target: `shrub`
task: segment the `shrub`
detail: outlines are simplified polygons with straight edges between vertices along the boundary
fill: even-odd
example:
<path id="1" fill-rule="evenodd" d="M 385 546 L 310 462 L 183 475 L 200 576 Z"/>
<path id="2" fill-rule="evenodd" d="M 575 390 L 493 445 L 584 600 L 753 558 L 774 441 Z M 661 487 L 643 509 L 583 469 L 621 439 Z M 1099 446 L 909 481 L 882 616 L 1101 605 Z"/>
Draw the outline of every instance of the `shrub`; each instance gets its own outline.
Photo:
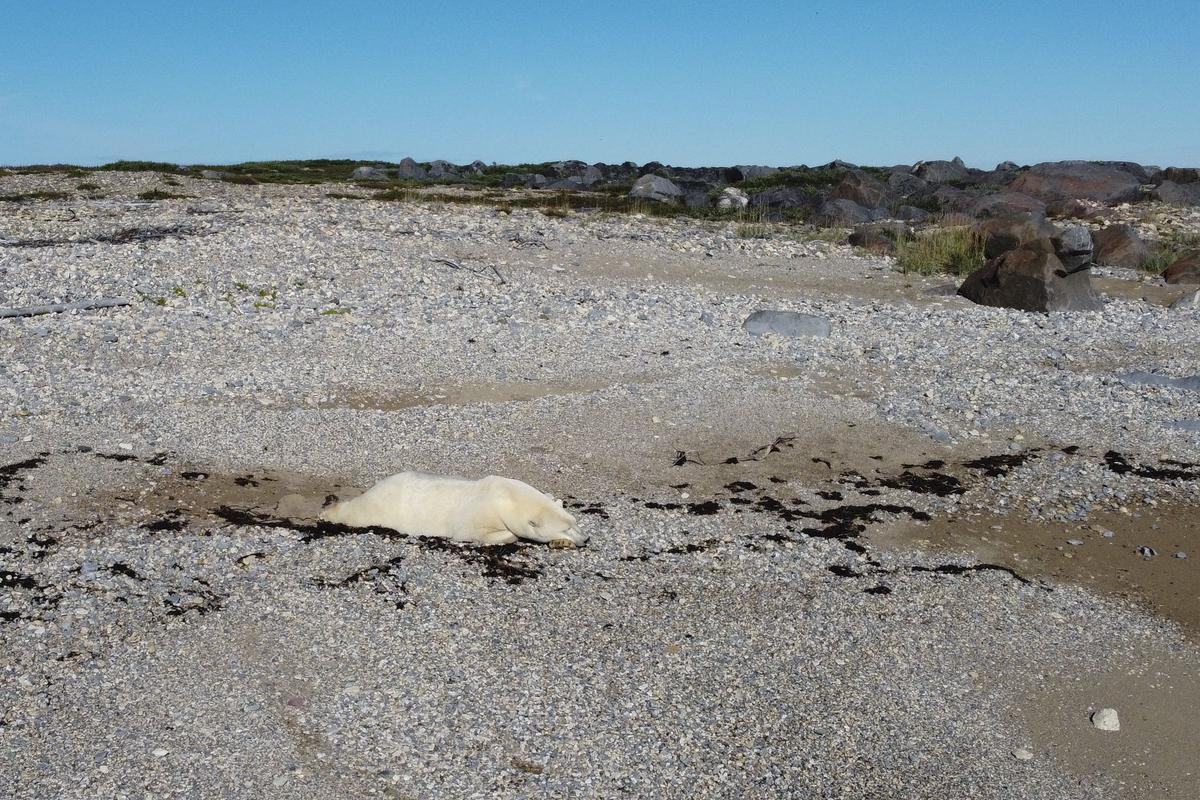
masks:
<path id="1" fill-rule="evenodd" d="M 905 273 L 914 272 L 921 274 L 946 273 L 960 276 L 968 274 L 981 266 L 984 260 L 984 238 L 969 227 L 930 228 L 920 233 L 915 239 L 897 242 L 896 258 L 899 265 Z"/>
<path id="2" fill-rule="evenodd" d="M 142 192 L 137 195 L 140 199 L 150 201 L 173 199 L 185 199 L 187 195 L 176 194 L 169 192 L 155 189 Z"/>

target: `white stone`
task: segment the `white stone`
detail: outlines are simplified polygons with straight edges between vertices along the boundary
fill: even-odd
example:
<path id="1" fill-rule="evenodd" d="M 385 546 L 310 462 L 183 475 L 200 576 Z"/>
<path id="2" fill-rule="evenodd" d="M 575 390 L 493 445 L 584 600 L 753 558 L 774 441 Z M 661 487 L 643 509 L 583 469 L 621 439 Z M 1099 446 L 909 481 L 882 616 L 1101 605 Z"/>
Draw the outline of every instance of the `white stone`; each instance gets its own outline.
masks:
<path id="1" fill-rule="evenodd" d="M 1094 727 L 1099 730 L 1116 732 L 1120 730 L 1120 724 L 1117 710 L 1112 708 L 1103 708 L 1094 712 L 1091 717 L 1091 721 Z"/>

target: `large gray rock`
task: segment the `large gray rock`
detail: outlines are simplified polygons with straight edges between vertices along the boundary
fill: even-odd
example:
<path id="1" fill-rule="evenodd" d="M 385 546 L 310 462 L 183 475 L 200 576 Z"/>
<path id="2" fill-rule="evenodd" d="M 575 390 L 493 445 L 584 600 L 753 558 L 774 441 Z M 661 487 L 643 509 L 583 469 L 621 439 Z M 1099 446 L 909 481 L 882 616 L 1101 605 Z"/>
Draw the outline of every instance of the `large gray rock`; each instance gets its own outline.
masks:
<path id="1" fill-rule="evenodd" d="M 431 162 L 428 172 L 428 177 L 436 179 L 442 179 L 458 177 L 458 173 L 456 167 L 445 160 L 436 160 Z"/>
<path id="2" fill-rule="evenodd" d="M 735 168 L 738 169 L 745 180 L 764 177 L 776 174 L 780 171 L 778 168 L 765 166 L 751 165 L 739 165 Z"/>
<path id="3" fill-rule="evenodd" d="M 892 196 L 902 199 L 907 199 L 913 197 L 923 197 L 931 195 L 933 190 L 927 182 L 909 172 L 894 171 L 888 176 L 887 183 L 888 189 Z"/>
<path id="4" fill-rule="evenodd" d="M 885 218 L 889 215 L 886 209 L 879 208 L 873 209 L 865 207 L 846 199 L 834 199 L 826 201 L 819 209 L 811 221 L 816 225 L 826 227 L 850 227 Z"/>
<path id="5" fill-rule="evenodd" d="M 427 174 L 426 170 L 410 157 L 405 157 L 399 164 L 397 174 L 400 179 L 405 179 L 422 180 L 427 178 Z"/>
<path id="6" fill-rule="evenodd" d="M 1170 308 L 1177 310 L 1185 311 L 1186 310 L 1195 310 L 1200 311 L 1200 291 L 1194 291 L 1176 300 Z M 1196 282 L 1200 283 L 1200 279 Z"/>
<path id="7" fill-rule="evenodd" d="M 902 205 L 895 211 L 895 217 L 900 220 L 919 223 L 927 221 L 931 216 L 930 212 L 918 207 L 907 205 Z"/>
<path id="8" fill-rule="evenodd" d="M 970 173 L 961 158 L 956 157 L 950 161 L 939 160 L 920 162 L 913 168 L 913 174 L 929 183 L 942 183 L 968 180 Z"/>
<path id="9" fill-rule="evenodd" d="M 1068 271 L 1054 253 L 1054 246 L 1047 238 L 1027 243 L 992 259 L 965 279 L 958 293 L 977 304 L 1029 311 L 1086 311 L 1099 310 L 1104 306 L 1091 283 L 1089 270 Z"/>
<path id="10" fill-rule="evenodd" d="M 386 180 L 389 176 L 386 170 L 380 168 L 368 166 L 362 166 L 353 170 L 351 176 L 351 180 Z"/>
<path id="11" fill-rule="evenodd" d="M 1167 180 L 1161 183 L 1150 192 L 1151 198 L 1168 204 L 1183 206 L 1200 205 L 1200 183 L 1177 183 L 1173 181 Z"/>
<path id="12" fill-rule="evenodd" d="M 717 198 L 717 208 L 724 210 L 737 210 L 746 208 L 749 203 L 749 196 L 743 191 L 735 187 L 725 187 Z"/>
<path id="13" fill-rule="evenodd" d="M 852 170 L 846 174 L 830 193 L 830 199 L 845 199 L 868 208 L 875 208 L 884 204 L 887 193 L 887 188 L 882 182 L 862 170 Z"/>
<path id="14" fill-rule="evenodd" d="M 1200 375 L 1184 376 L 1179 378 L 1148 371 L 1134 371 L 1117 376 L 1124 381 L 1131 384 L 1163 387 L 1189 391 L 1200 391 Z"/>
<path id="15" fill-rule="evenodd" d="M 771 310 L 759 310 L 750 314 L 742 324 L 743 329 L 756 337 L 768 333 L 788 337 L 829 337 L 831 328 L 828 318 L 787 311 Z"/>
<path id="16" fill-rule="evenodd" d="M 1087 267 L 1092 262 L 1094 249 L 1091 231 L 1084 225 L 1069 225 L 1051 239 L 1057 256 L 1067 270 L 1074 271 Z"/>
<path id="17" fill-rule="evenodd" d="M 1046 202 L 1065 199 L 1088 199 L 1110 204 L 1136 201 L 1140 196 L 1140 180 L 1130 172 L 1117 166 L 1081 161 L 1062 161 L 1036 164 L 1018 175 L 1008 187 L 1009 191 L 1030 195 Z"/>
<path id="18" fill-rule="evenodd" d="M 601 182 L 604 178 L 603 172 L 596 166 L 592 165 L 585 168 L 580 178 L 583 185 L 589 187 L 597 183 Z"/>
<path id="19" fill-rule="evenodd" d="M 1134 268 L 1140 268 L 1150 260 L 1152 254 L 1150 248 L 1138 235 L 1131 225 L 1122 224 L 1106 227 L 1093 233 L 1094 251 L 1093 260 L 1100 265 Z"/>
<path id="20" fill-rule="evenodd" d="M 816 208 L 821 199 L 819 194 L 811 192 L 795 187 L 778 187 L 773 189 L 758 192 L 750 196 L 750 205 L 757 208 L 766 208 L 776 210 L 798 208 Z"/>
<path id="21" fill-rule="evenodd" d="M 678 203 L 683 195 L 682 190 L 671 181 L 655 174 L 645 174 L 635 182 L 628 195 L 633 198 L 650 200 L 666 203 Z"/>
<path id="22" fill-rule="evenodd" d="M 1010 216 L 1015 214 L 1028 213 L 1041 216 L 1045 214 L 1046 208 L 1045 203 L 1038 199 L 1024 194 L 1012 192 L 997 192 L 983 195 L 975 200 L 970 207 L 968 213 L 976 217 L 997 217 Z"/>

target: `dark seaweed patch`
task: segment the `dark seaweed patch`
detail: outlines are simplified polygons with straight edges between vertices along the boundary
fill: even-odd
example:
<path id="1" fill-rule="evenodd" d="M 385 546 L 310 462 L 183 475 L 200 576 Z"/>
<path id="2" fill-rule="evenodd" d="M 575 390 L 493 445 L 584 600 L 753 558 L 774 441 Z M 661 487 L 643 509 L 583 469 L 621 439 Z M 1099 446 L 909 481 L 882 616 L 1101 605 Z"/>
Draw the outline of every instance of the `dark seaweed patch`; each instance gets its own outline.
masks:
<path id="1" fill-rule="evenodd" d="M 879 480 L 879 485 L 891 488 L 905 490 L 920 494 L 929 494 L 941 497 L 964 493 L 965 489 L 960 481 L 955 477 L 942 473 L 935 472 L 927 475 L 920 475 L 906 470 L 899 475 Z"/>
<path id="2" fill-rule="evenodd" d="M 252 475 L 248 475 L 235 478 L 234 483 L 239 486 L 244 487 L 257 487 L 260 485 L 258 481 L 254 479 Z"/>
<path id="3" fill-rule="evenodd" d="M 41 587 L 36 580 L 31 576 L 7 570 L 0 570 L 0 587 L 18 587 L 33 590 Z"/>
<path id="4" fill-rule="evenodd" d="M 21 461 L 6 465 L 0 466 L 0 494 L 7 488 L 9 484 L 16 480 L 20 473 L 24 471 L 36 468 L 44 464 L 46 460 L 47 453 L 43 453 L 38 456 Z"/>
<path id="5" fill-rule="evenodd" d="M 1114 451 L 1109 451 L 1104 456 L 1105 464 L 1109 470 L 1119 475 L 1132 474 L 1136 476 L 1156 480 L 1193 480 L 1200 477 L 1200 471 L 1195 471 L 1196 464 L 1171 460 L 1164 460 L 1159 463 L 1173 465 L 1169 467 L 1153 467 L 1129 462 L 1124 456 Z"/>
<path id="6" fill-rule="evenodd" d="M 168 511 L 162 518 L 143 524 L 143 529 L 153 532 L 175 532 L 183 530 L 186 527 L 187 521 L 179 509 Z"/>
<path id="7" fill-rule="evenodd" d="M 862 591 L 865 593 L 875 595 L 884 595 L 891 594 L 893 590 L 889 587 L 884 585 L 879 585 L 867 588 Z"/>
<path id="8" fill-rule="evenodd" d="M 524 549 L 516 543 L 489 547 L 478 547 L 433 537 L 413 537 L 388 528 L 378 527 L 352 527 L 322 520 L 307 522 L 272 517 L 222 505 L 213 511 L 216 516 L 232 524 L 240 526 L 258 526 L 284 528 L 301 534 L 301 541 L 306 543 L 323 538 L 372 534 L 390 539 L 401 539 L 423 550 L 450 553 L 467 563 L 480 567 L 483 577 L 501 579 L 510 584 L 518 584 L 542 575 L 541 566 L 514 562 L 510 559 Z"/>
<path id="9" fill-rule="evenodd" d="M 668 503 L 661 503 L 654 501 L 648 501 L 644 503 L 645 508 L 660 510 L 677 510 L 683 508 L 682 504 L 670 502 Z"/>
<path id="10" fill-rule="evenodd" d="M 137 460 L 137 456 L 126 453 L 105 453 L 95 452 L 96 457 L 121 463 L 131 461 Z"/>
<path id="11" fill-rule="evenodd" d="M 742 481 L 734 481 L 723 487 L 732 493 L 740 493 L 754 490 L 758 488 L 755 484 L 747 481 Z"/>
<path id="12" fill-rule="evenodd" d="M 684 489 L 689 488 L 690 484 L 688 483 L 682 483 L 678 484 L 670 485 L 670 488 L 680 490 Z"/>
<path id="13" fill-rule="evenodd" d="M 844 499 L 842 492 L 831 490 L 823 490 L 817 491 L 817 495 L 823 499 L 835 501 L 840 501 Z"/>
<path id="14" fill-rule="evenodd" d="M 195 471 L 183 471 L 179 473 L 181 478 L 191 481 L 196 481 L 208 479 L 208 474 L 203 472 Z"/>
<path id="15" fill-rule="evenodd" d="M 1019 453 L 999 454 L 964 462 L 963 466 L 970 469 L 982 470 L 986 477 L 1003 477 L 1017 467 L 1022 465 L 1034 457 L 1035 451 L 1027 450 Z"/>
<path id="16" fill-rule="evenodd" d="M 140 580 L 141 576 L 132 568 L 122 562 L 114 562 L 108 569 L 114 574 L 123 575 L 136 580 Z"/>
<path id="17" fill-rule="evenodd" d="M 699 516 L 714 515 L 722 508 L 718 502 L 712 500 L 699 503 L 692 503 L 688 505 L 688 513 L 694 515 Z"/>
<path id="18" fill-rule="evenodd" d="M 871 522 L 877 513 L 906 514 L 911 518 L 920 521 L 930 521 L 930 515 L 910 507 L 892 504 L 841 505 L 819 512 L 797 512 L 800 517 L 812 519 L 822 523 L 823 527 L 803 529 L 803 533 L 817 537 L 843 540 L 848 548 L 853 539 L 866 530 L 866 523 Z"/>
<path id="19" fill-rule="evenodd" d="M 145 463 L 156 466 L 160 466 L 166 463 L 168 453 L 161 452 L 150 458 L 146 459 Z"/>
<path id="20" fill-rule="evenodd" d="M 952 575 L 960 575 L 971 572 L 990 571 L 998 571 L 1009 575 L 1021 583 L 1026 584 L 1034 583 L 1010 568 L 1002 565 L 987 563 L 981 563 L 967 566 L 950 564 L 933 567 L 914 566 L 909 569 L 914 572 L 919 572 Z"/>
<path id="21" fill-rule="evenodd" d="M 908 469 L 915 468 L 919 468 L 927 470 L 939 470 L 945 467 L 946 463 L 944 460 L 938 459 L 932 459 L 922 464 L 902 464 L 902 467 Z M 881 459 L 881 457 L 874 456 L 871 458 Z"/>
<path id="22" fill-rule="evenodd" d="M 848 566 L 839 564 L 835 564 L 828 567 L 829 572 L 837 576 L 845 578 L 855 578 L 862 577 L 863 573 L 859 572 Z"/>

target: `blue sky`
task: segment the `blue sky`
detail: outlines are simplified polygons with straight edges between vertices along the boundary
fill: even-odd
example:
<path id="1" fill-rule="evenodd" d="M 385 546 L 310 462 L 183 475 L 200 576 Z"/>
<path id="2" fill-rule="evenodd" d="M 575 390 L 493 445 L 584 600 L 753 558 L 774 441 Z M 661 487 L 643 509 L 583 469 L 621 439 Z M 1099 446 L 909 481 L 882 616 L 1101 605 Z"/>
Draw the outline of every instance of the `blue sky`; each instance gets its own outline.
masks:
<path id="1" fill-rule="evenodd" d="M 1134 160 L 1152 164 L 1200 165 L 1200 0 L 1042 2 L 633 2 L 590 0 L 467 2 L 132 0 L 79 2 L 0 0 L 5 29 L 0 55 L 0 163 L 102 163 L 120 158 L 213 164 L 255 159 L 328 157 L 513 162 L 577 158 L 590 161 L 658 160 L 679 165 L 824 163 L 835 158 L 880 165 L 959 155 L 974 166 L 1071 158 Z"/>

